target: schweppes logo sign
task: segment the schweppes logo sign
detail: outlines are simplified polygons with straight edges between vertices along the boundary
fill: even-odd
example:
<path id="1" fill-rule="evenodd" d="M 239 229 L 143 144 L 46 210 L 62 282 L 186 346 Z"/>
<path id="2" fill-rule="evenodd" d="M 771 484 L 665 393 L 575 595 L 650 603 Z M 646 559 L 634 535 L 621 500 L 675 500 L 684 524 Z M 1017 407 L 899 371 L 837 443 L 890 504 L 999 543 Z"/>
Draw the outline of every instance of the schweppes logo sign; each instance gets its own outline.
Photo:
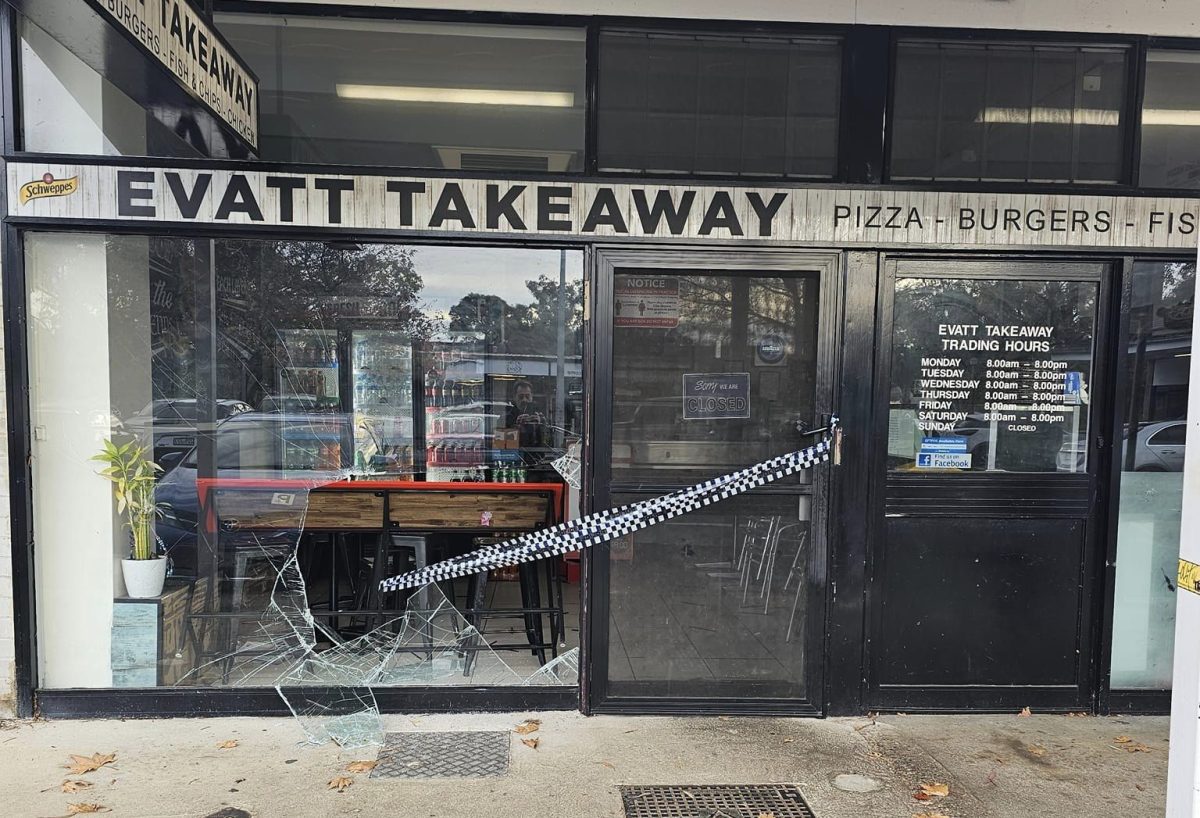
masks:
<path id="1" fill-rule="evenodd" d="M 78 188 L 78 175 L 67 179 L 55 179 L 51 173 L 45 173 L 41 179 L 24 183 L 19 190 L 19 201 L 23 205 L 34 199 L 67 196 L 76 192 Z"/>

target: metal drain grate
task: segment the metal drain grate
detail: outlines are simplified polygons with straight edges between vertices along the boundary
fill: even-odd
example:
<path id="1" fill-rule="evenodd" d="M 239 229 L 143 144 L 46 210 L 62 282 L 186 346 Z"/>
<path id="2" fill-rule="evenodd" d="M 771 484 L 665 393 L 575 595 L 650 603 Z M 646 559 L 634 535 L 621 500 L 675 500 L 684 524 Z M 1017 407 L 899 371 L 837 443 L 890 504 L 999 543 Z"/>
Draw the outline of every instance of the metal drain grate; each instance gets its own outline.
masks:
<path id="1" fill-rule="evenodd" d="M 508 772 L 510 756 L 510 735 L 503 731 L 470 731 L 466 732 L 419 732 L 387 733 L 377 759 L 377 764 L 370 774 L 370 778 L 479 778 L 504 776 Z"/>
<path id="2" fill-rule="evenodd" d="M 626 818 L 756 818 L 765 813 L 778 818 L 816 818 L 799 791 L 794 785 L 780 784 L 756 785 L 716 785 L 624 786 L 620 788 Z"/>

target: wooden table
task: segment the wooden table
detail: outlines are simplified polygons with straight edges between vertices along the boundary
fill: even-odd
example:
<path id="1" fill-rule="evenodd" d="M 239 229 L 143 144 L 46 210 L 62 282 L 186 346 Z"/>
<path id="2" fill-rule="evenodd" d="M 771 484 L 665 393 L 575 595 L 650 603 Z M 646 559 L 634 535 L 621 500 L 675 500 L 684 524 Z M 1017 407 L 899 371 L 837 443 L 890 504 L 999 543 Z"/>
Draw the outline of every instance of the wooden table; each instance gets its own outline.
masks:
<path id="1" fill-rule="evenodd" d="M 316 615 L 336 626 L 341 617 L 368 616 L 382 621 L 403 614 L 407 608 L 385 606 L 377 584 L 384 578 L 391 535 L 415 535 L 421 538 L 415 545 L 415 562 L 418 569 L 428 564 L 424 535 L 444 534 L 506 537 L 551 526 L 566 519 L 566 486 L 561 483 L 457 483 L 386 480 L 351 480 L 319 484 L 297 479 L 198 478 L 199 512 L 205 537 L 219 550 L 222 536 L 240 533 L 279 535 L 328 532 L 344 546 L 330 549 L 330 602 L 328 611 Z M 551 580 L 549 606 L 542 607 L 536 565 L 521 566 L 522 608 L 486 611 L 488 615 L 524 616 L 530 644 L 544 664 L 547 645 L 554 654 L 563 627 L 561 589 Z M 346 534 L 374 536 L 376 544 L 374 572 L 362 605 L 342 609 L 337 584 L 338 551 L 344 552 Z M 475 579 L 468 594 L 469 612 L 481 610 L 484 579 Z M 551 617 L 551 642 L 545 642 L 541 616 Z M 213 560 L 211 588 L 216 587 L 218 560 Z"/>

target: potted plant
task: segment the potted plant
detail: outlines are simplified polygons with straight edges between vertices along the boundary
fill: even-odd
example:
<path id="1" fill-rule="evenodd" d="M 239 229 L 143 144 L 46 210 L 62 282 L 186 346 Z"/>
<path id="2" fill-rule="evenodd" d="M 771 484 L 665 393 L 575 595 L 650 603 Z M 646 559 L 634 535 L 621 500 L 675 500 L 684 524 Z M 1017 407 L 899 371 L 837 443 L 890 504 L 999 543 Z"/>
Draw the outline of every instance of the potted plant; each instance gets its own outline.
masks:
<path id="1" fill-rule="evenodd" d="M 124 525 L 129 529 L 132 540 L 130 558 L 122 560 L 122 571 L 128 596 L 132 598 L 152 598 L 161 595 L 168 561 L 157 553 L 153 523 L 160 512 L 154 501 L 156 476 L 163 469 L 146 456 L 147 449 L 133 440 L 120 446 L 105 438 L 102 452 L 90 458 L 108 465 L 98 474 L 113 483 L 118 513 L 124 516 Z"/>

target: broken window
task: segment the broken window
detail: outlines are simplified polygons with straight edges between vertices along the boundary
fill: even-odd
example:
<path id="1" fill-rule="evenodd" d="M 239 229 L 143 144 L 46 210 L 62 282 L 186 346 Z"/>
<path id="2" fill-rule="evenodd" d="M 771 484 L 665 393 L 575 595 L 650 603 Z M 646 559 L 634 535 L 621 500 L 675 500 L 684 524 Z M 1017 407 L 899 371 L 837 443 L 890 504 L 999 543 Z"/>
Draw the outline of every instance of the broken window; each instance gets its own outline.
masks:
<path id="1" fill-rule="evenodd" d="M 315 741 L 332 739 L 349 746 L 372 741 L 379 724 L 373 689 L 396 686 L 575 685 L 578 672 L 578 565 L 569 554 L 402 591 L 380 592 L 379 580 L 579 516 L 578 470 L 584 423 L 582 256 L 578 251 L 37 233 L 26 237 L 41 685 L 45 687 L 275 687 Z M 127 565 L 134 528 L 93 458 L 107 440 L 130 462 L 155 463 L 150 530 L 155 559 Z M 136 571 L 164 567 L 161 588 L 137 597 Z"/>

